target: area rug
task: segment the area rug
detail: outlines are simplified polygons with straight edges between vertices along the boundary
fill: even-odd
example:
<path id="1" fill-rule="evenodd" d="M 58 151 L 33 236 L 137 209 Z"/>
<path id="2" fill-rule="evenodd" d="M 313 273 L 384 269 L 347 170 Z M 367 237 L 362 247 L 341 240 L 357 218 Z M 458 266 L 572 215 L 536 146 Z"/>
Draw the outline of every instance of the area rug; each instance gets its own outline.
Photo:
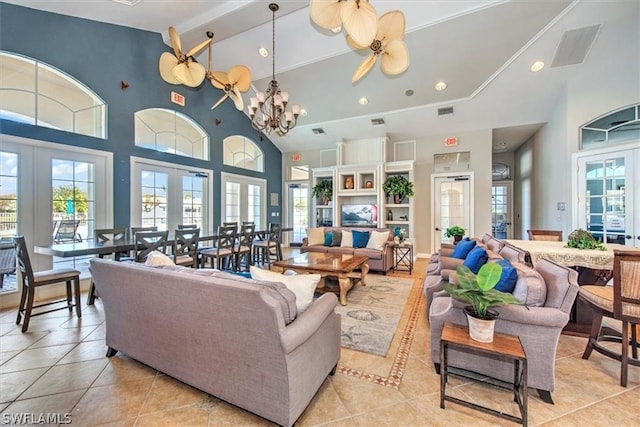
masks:
<path id="1" fill-rule="evenodd" d="M 363 286 L 359 283 L 348 293 L 346 306 L 338 305 L 335 311 L 342 316 L 342 333 L 341 343 L 342 347 L 377 355 L 383 357 L 387 355 L 408 298 L 414 280 L 388 276 L 368 275 L 366 279 L 367 286 Z"/>

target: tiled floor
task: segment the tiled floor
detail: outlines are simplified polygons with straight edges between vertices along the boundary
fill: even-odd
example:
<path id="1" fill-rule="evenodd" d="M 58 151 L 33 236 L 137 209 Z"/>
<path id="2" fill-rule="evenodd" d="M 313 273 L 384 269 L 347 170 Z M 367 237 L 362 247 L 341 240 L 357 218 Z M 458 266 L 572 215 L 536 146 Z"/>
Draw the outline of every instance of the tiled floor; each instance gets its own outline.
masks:
<path id="1" fill-rule="evenodd" d="M 0 311 L 0 423 L 9 424 L 11 414 L 31 417 L 32 421 L 43 421 L 40 414 L 57 414 L 61 423 L 71 420 L 73 426 L 107 424 L 120 426 L 173 425 L 215 426 L 224 425 L 271 425 L 267 421 L 172 379 L 121 354 L 109 359 L 105 358 L 103 308 L 99 299 L 95 306 L 84 307 L 82 320 L 61 311 L 33 318 L 28 332 L 23 334 L 15 324 L 15 310 Z M 443 411 L 439 406 L 439 376 L 435 374 L 429 355 L 429 332 L 424 313 L 424 303 L 418 290 L 407 304 L 389 355 L 385 358 L 342 349 L 340 372 L 327 379 L 296 425 L 303 426 L 331 425 L 392 426 L 515 425 L 509 422 L 450 403 Z M 606 425 L 625 426 L 640 425 L 640 368 L 630 366 L 629 387 L 619 387 L 619 363 L 595 353 L 586 361 L 580 357 L 585 345 L 585 338 L 561 336 L 556 365 L 556 390 L 553 394 L 555 405 L 544 404 L 531 389 L 529 404 L 529 424 L 567 426 Z M 448 390 L 457 396 L 495 406 L 511 413 L 515 409 L 509 393 L 452 377 Z M 427 261 L 419 261 L 413 275 L 419 282 Z M 373 379 L 401 377 L 399 386 L 393 380 L 379 386 Z"/>

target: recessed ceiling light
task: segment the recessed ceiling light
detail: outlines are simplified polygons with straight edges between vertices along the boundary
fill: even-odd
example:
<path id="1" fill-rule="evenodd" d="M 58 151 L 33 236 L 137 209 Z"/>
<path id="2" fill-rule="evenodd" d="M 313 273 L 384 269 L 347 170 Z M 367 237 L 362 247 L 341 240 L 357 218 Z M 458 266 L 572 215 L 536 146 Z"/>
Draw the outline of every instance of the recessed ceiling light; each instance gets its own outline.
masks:
<path id="1" fill-rule="evenodd" d="M 440 81 L 436 83 L 435 88 L 438 91 L 442 91 L 446 89 L 447 88 L 447 84 L 443 81 Z"/>
<path id="2" fill-rule="evenodd" d="M 300 110 L 300 114 L 302 117 L 306 117 L 307 115 L 308 114 L 306 109 L 302 109 Z"/>
<path id="3" fill-rule="evenodd" d="M 530 69 L 533 72 L 537 72 L 543 69 L 545 64 L 544 63 L 543 61 L 537 61 L 533 63 Z"/>
<path id="4" fill-rule="evenodd" d="M 360 105 L 367 105 L 369 101 L 368 100 L 366 97 L 361 97 L 358 101 Z"/>
<path id="5" fill-rule="evenodd" d="M 405 93 L 406 96 L 410 96 L 414 95 L 414 91 L 410 89 L 408 90 L 406 90 Z"/>
<path id="6" fill-rule="evenodd" d="M 269 51 L 266 48 L 262 47 L 261 47 L 258 52 L 259 52 L 260 56 L 265 57 L 267 57 L 269 55 Z"/>

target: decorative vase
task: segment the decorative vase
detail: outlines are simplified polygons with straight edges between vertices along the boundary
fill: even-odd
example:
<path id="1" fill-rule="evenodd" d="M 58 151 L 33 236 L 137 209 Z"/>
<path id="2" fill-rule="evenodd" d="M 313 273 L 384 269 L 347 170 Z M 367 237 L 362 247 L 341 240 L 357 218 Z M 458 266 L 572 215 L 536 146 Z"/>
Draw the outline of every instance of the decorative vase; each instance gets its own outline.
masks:
<path id="1" fill-rule="evenodd" d="M 399 195 L 395 195 L 393 196 L 394 198 L 394 203 L 397 204 L 401 204 L 402 202 L 402 197 Z"/>
<path id="2" fill-rule="evenodd" d="M 324 197 L 323 199 L 323 203 L 324 205 L 328 205 L 330 201 L 331 200 L 327 197 Z"/>
<path id="3" fill-rule="evenodd" d="M 486 318 L 478 318 L 472 306 L 468 306 L 463 309 L 468 319 L 469 330 L 469 334 L 472 339 L 479 342 L 488 343 L 494 342 L 493 341 L 495 321 L 498 316 L 497 312 L 488 309 Z"/>
<path id="4" fill-rule="evenodd" d="M 456 244 L 461 241 L 463 236 L 461 235 L 455 235 L 453 236 L 454 238 L 454 244 Z"/>
<path id="5" fill-rule="evenodd" d="M 388 221 L 392 221 L 393 219 L 393 213 L 390 208 L 387 213 L 387 219 Z"/>

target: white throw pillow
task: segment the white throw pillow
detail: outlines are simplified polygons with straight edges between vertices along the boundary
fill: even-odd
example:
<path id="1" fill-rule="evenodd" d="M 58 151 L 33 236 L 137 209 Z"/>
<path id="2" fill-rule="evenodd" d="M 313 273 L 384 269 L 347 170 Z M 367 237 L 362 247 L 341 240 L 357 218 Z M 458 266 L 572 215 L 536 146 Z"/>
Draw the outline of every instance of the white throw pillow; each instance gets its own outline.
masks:
<path id="1" fill-rule="evenodd" d="M 158 251 L 152 251 L 147 257 L 145 263 L 147 265 L 154 266 L 171 265 L 175 265 L 172 259 L 166 255 Z"/>
<path id="2" fill-rule="evenodd" d="M 325 240 L 324 228 L 321 227 L 317 228 L 307 228 L 306 231 L 308 239 L 308 245 L 323 245 Z"/>
<path id="3" fill-rule="evenodd" d="M 378 250 L 383 250 L 385 242 L 388 240 L 389 235 L 389 231 L 380 232 L 375 230 L 371 232 L 366 248 Z"/>
<path id="4" fill-rule="evenodd" d="M 259 280 L 284 283 L 286 287 L 296 295 L 296 307 L 298 316 L 306 310 L 313 301 L 314 293 L 317 285 L 321 278 L 320 274 L 306 274 L 286 275 L 252 266 L 251 265 L 250 270 L 252 279 Z"/>
<path id="5" fill-rule="evenodd" d="M 352 231 L 348 231 L 342 230 L 341 233 L 342 235 L 340 247 L 344 247 L 353 248 L 353 235 Z"/>

